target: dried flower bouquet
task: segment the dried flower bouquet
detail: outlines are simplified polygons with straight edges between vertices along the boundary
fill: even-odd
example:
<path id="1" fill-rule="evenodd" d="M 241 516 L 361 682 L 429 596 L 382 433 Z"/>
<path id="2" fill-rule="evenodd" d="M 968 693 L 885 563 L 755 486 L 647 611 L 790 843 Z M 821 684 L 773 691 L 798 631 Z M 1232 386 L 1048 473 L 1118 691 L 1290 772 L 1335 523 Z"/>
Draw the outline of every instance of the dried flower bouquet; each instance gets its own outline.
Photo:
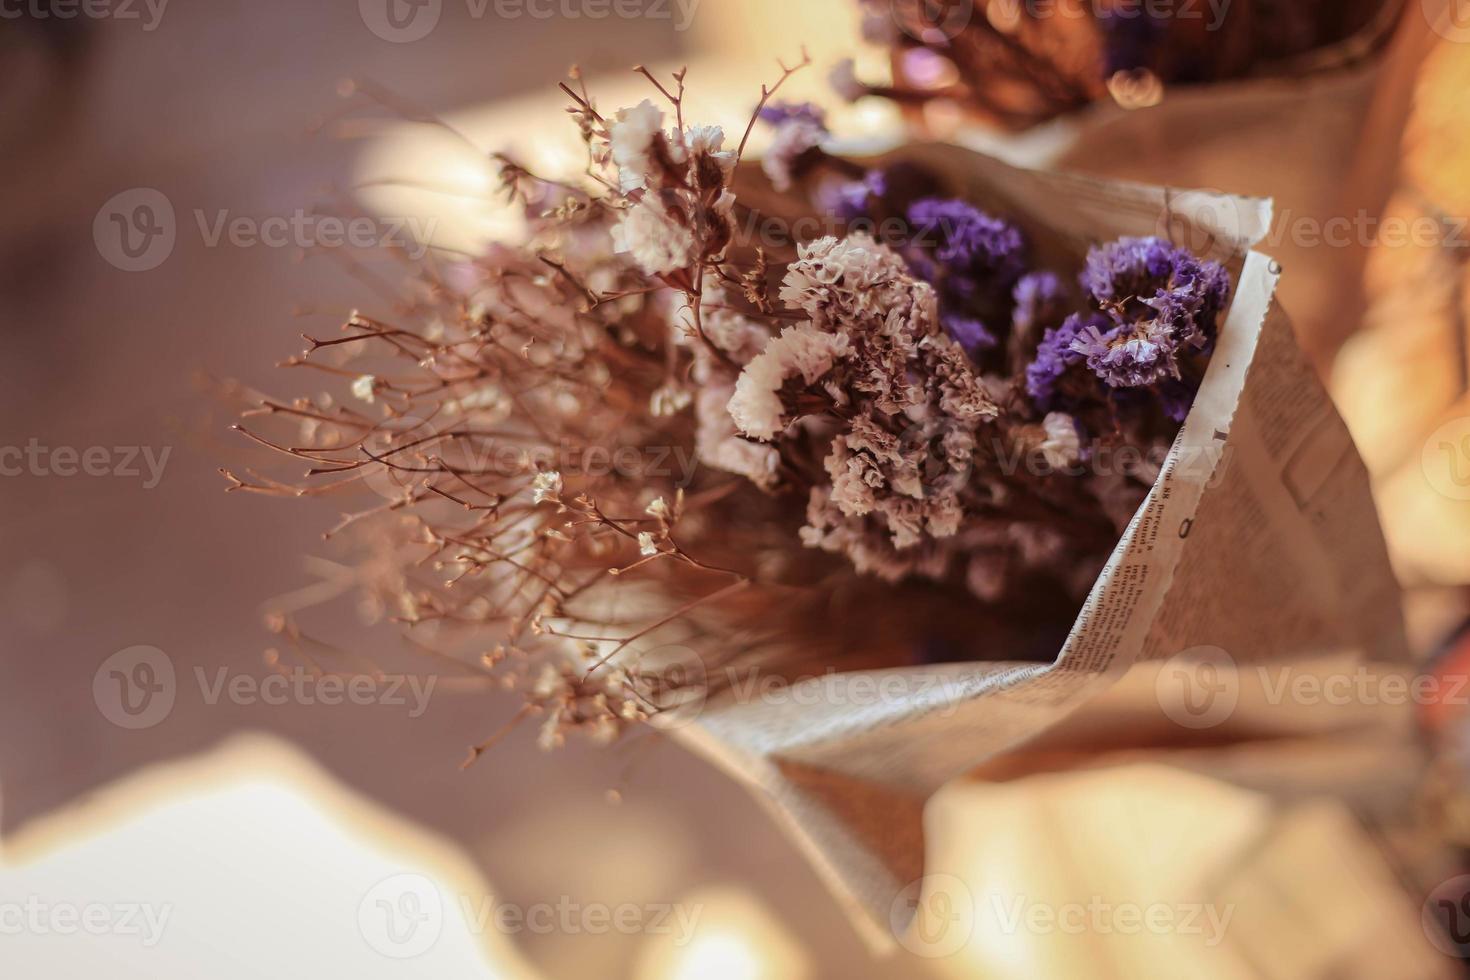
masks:
<path id="1" fill-rule="evenodd" d="M 377 502 L 348 513 L 335 531 L 357 534 L 376 607 L 420 645 L 477 654 L 466 662 L 522 693 L 548 747 L 575 731 L 603 740 L 712 694 L 753 670 L 784 676 L 951 661 L 1052 661 L 1096 577 L 1147 493 L 1200 384 L 1232 292 L 1227 270 L 1157 236 L 1096 241 L 1084 255 L 1050 240 L 1045 225 L 964 199 L 945 175 L 910 161 L 856 163 L 833 153 L 821 110 L 763 98 L 740 139 L 684 119 L 682 72 L 666 82 L 647 75 L 659 99 L 604 114 L 582 85 L 564 86 L 588 153 L 582 180 L 542 177 L 502 158 L 504 186 L 529 219 L 525 243 L 495 246 L 473 261 L 417 268 L 410 297 L 383 314 L 353 313 L 339 338 L 318 339 L 290 365 L 321 370 L 343 390 L 284 400 L 261 397 L 241 429 L 308 471 L 301 481 L 245 472 L 230 488 L 289 496 L 328 493 Z M 772 127 L 761 174 L 741 163 L 755 126 Z M 802 219 L 816 216 L 832 233 L 801 238 Z"/>

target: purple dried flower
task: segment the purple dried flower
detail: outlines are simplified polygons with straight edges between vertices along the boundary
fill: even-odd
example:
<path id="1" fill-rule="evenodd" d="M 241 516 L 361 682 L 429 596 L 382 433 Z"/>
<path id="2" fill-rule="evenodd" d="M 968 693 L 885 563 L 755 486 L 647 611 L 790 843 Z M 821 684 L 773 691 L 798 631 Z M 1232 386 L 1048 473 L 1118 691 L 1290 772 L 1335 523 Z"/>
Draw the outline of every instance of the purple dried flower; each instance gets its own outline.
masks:
<path id="1" fill-rule="evenodd" d="M 759 117 L 763 122 L 773 125 L 778 125 L 796 119 L 800 119 L 826 129 L 825 113 L 823 109 L 809 102 L 798 103 L 790 102 L 772 102 L 763 107 L 759 113 Z"/>
<path id="2" fill-rule="evenodd" d="M 1007 222 L 992 217 L 957 199 L 926 198 L 915 202 L 908 209 L 908 220 L 914 227 L 916 240 L 933 244 L 933 254 L 938 261 L 961 271 L 983 272 L 1008 286 L 1024 272 L 1024 241 L 1019 229 Z"/>
<path id="3" fill-rule="evenodd" d="M 1183 380 L 1167 379 L 1158 388 L 1160 406 L 1167 417 L 1176 422 L 1183 423 L 1187 417 L 1197 394 L 1197 386 Z"/>
<path id="4" fill-rule="evenodd" d="M 1194 259 L 1186 252 L 1176 249 L 1165 240 L 1155 237 L 1140 238 L 1124 237 L 1110 243 L 1092 248 L 1087 256 L 1085 268 L 1080 278 L 1083 286 L 1099 304 L 1123 302 L 1131 298 L 1151 297 L 1168 285 L 1182 256 Z"/>
<path id="5" fill-rule="evenodd" d="M 941 316 L 941 323 L 948 334 L 973 358 L 981 351 L 993 348 L 997 345 L 997 339 L 979 319 L 961 316 Z"/>
<path id="6" fill-rule="evenodd" d="M 1161 238 L 1125 238 L 1091 250 L 1080 282 L 1111 317 L 1111 326 L 1093 329 L 1073 341 L 1072 349 L 1086 356 L 1089 368 L 1111 387 L 1138 387 L 1180 377 L 1179 356 L 1191 350 L 1204 351 L 1212 345 L 1219 315 L 1231 293 L 1228 273 L 1219 263 L 1200 260 L 1186 249 L 1177 248 Z"/>
<path id="7" fill-rule="evenodd" d="M 1172 293 L 1194 304 L 1196 316 L 1208 317 L 1208 326 L 1213 329 L 1213 318 L 1228 300 L 1230 288 L 1229 276 L 1223 266 L 1214 261 L 1202 261 L 1187 249 L 1176 247 L 1159 237 L 1125 238 L 1090 250 L 1080 282 L 1100 305 L 1146 302 L 1164 293 Z"/>
<path id="8" fill-rule="evenodd" d="M 1028 336 L 1038 328 L 1056 325 L 1065 313 L 1065 307 L 1068 297 L 1059 277 L 1049 271 L 1024 274 L 1017 282 L 1011 295 L 1015 305 L 1012 326 L 1018 336 Z"/>
<path id="9" fill-rule="evenodd" d="M 849 222 L 873 216 L 870 201 L 874 198 L 881 198 L 887 191 L 887 180 L 882 170 L 869 169 L 861 180 L 843 181 L 830 189 L 826 202 L 827 207 L 843 220 Z"/>
<path id="10" fill-rule="evenodd" d="M 1040 410 L 1047 411 L 1054 407 L 1056 385 L 1068 368 L 1083 361 L 1085 356 L 1073 349 L 1073 343 L 1084 329 L 1108 326 L 1109 322 L 1102 314 L 1072 314 L 1058 328 L 1046 330 L 1038 347 L 1035 359 L 1026 369 L 1027 391 Z"/>
<path id="11" fill-rule="evenodd" d="M 1111 387 L 1139 387 L 1149 385 L 1169 377 L 1178 378 L 1178 370 L 1175 355 L 1178 346 L 1159 320 L 1141 321 L 1137 326 L 1119 325 L 1105 332 L 1096 325 L 1085 326 L 1072 342 L 1070 350 L 1085 357 L 1089 369 Z"/>
<path id="12" fill-rule="evenodd" d="M 1120 71 L 1128 71 L 1151 66 L 1166 32 L 1166 24 L 1159 14 L 1141 10 L 1128 11 L 1119 9 L 1101 12 L 1097 20 L 1103 36 L 1104 54 L 1104 78 Z"/>

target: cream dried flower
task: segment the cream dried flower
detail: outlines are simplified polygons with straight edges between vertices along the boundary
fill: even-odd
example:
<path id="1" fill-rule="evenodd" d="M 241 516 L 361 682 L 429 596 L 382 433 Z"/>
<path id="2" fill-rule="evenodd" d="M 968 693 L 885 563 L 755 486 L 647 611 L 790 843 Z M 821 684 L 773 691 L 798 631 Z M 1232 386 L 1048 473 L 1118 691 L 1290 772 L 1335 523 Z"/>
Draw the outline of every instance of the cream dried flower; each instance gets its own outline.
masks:
<path id="1" fill-rule="evenodd" d="M 1058 471 L 1067 469 L 1073 466 L 1080 460 L 1081 446 L 1076 424 L 1073 418 L 1065 413 L 1053 412 L 1046 415 L 1042 424 L 1046 436 L 1038 448 L 1051 468 Z"/>
<path id="2" fill-rule="evenodd" d="M 778 124 L 771 143 L 762 159 L 762 168 L 774 188 L 779 191 L 789 191 L 793 185 L 797 160 L 810 151 L 821 146 L 831 136 L 825 126 L 813 119 L 803 116 L 794 116 Z"/>
<path id="3" fill-rule="evenodd" d="M 628 254 L 641 270 L 651 275 L 667 274 L 690 267 L 697 257 L 697 244 L 694 234 L 687 224 L 673 220 L 671 213 L 657 194 L 645 192 L 642 198 L 624 213 L 621 221 L 614 231 L 614 241 L 618 252 Z"/>
<path id="4" fill-rule="evenodd" d="M 563 479 L 559 471 L 547 471 L 536 474 L 532 481 L 533 503 L 538 505 L 546 501 L 558 501 L 563 490 Z"/>
<path id="5" fill-rule="evenodd" d="M 663 114 L 650 100 L 645 99 L 636 106 L 619 110 L 609 128 L 609 138 L 612 160 L 619 167 L 621 188 L 626 191 L 645 186 L 652 166 L 651 152 L 655 141 L 663 138 L 662 128 Z"/>
<path id="6" fill-rule="evenodd" d="M 747 365 L 736 383 L 735 392 L 728 405 L 728 411 L 736 426 L 744 435 L 761 440 L 772 440 L 792 419 L 780 396 L 781 389 L 790 381 L 799 377 L 804 386 L 814 385 L 849 348 L 846 335 L 826 333 L 807 323 L 787 328 L 768 343 L 764 351 Z"/>

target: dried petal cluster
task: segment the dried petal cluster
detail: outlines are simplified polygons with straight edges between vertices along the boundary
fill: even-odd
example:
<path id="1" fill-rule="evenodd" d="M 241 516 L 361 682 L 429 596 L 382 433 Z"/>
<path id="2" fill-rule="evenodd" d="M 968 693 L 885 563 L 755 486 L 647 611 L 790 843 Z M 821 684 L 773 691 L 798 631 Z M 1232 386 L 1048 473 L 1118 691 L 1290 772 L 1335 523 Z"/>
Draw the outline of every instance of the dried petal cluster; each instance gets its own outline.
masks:
<path id="1" fill-rule="evenodd" d="M 932 657 L 1015 659 L 1069 618 L 1158 471 L 1145 462 L 1108 474 L 1087 466 L 1098 446 L 1156 450 L 1171 439 L 1170 405 L 1191 398 L 1230 289 L 1224 270 L 1156 241 L 1120 241 L 1094 250 L 1074 291 L 1072 271 L 1033 268 L 1020 226 L 956 198 L 931 174 L 862 168 L 830 156 L 820 110 L 762 100 L 757 113 L 778 131 L 764 181 L 838 206 L 842 220 L 897 216 L 907 232 L 890 242 L 856 229 L 772 252 L 740 239 L 736 187 L 751 176 L 718 127 L 684 125 L 681 72 L 670 87 L 649 76 L 670 110 L 647 101 L 604 117 L 586 92 L 567 88 L 587 150 L 586 180 L 561 182 L 502 159 L 506 188 L 524 207 L 529 235 L 468 262 L 418 267 L 380 313 L 353 313 L 339 338 L 320 340 L 287 364 L 343 386 L 292 400 L 255 396 L 244 429 L 265 451 L 309 468 L 304 479 L 243 471 L 231 489 L 290 496 L 330 494 L 359 502 L 328 535 L 351 537 L 361 550 L 348 586 L 364 588 L 368 616 L 397 622 L 413 644 L 455 659 L 470 677 L 520 690 L 549 747 L 574 730 L 602 740 L 731 680 L 731 671 L 899 664 Z M 310 656 L 294 623 L 282 633 Z"/>

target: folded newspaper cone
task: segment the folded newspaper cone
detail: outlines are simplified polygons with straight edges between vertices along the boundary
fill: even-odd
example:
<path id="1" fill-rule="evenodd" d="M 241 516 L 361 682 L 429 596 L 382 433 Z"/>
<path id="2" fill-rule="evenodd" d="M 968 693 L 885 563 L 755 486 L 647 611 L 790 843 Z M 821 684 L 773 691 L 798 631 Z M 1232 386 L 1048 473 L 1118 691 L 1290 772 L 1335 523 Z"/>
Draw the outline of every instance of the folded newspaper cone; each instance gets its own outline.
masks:
<path id="1" fill-rule="evenodd" d="M 1040 245 L 1082 255 L 1089 244 L 1126 235 L 1164 234 L 1229 267 L 1237 286 L 1202 388 L 1154 486 L 1099 576 L 1053 664 L 989 662 L 836 673 L 778 690 L 735 682 L 674 731 L 675 736 L 759 792 L 877 946 L 888 945 L 908 928 L 924 867 L 923 806 L 941 784 L 1038 736 L 1150 661 L 1169 661 L 1180 668 L 1156 686 L 1158 708 L 1185 734 L 1221 724 L 1255 694 L 1231 683 L 1237 665 L 1302 661 L 1325 649 L 1348 649 L 1377 662 L 1406 660 L 1399 600 L 1363 466 L 1340 419 L 1297 348 L 1290 325 L 1275 301 L 1280 268 L 1250 248 L 1270 226 L 1269 201 L 1022 170 L 956 147 L 918 146 L 904 151 L 962 184 L 971 199 L 1046 230 Z"/>

